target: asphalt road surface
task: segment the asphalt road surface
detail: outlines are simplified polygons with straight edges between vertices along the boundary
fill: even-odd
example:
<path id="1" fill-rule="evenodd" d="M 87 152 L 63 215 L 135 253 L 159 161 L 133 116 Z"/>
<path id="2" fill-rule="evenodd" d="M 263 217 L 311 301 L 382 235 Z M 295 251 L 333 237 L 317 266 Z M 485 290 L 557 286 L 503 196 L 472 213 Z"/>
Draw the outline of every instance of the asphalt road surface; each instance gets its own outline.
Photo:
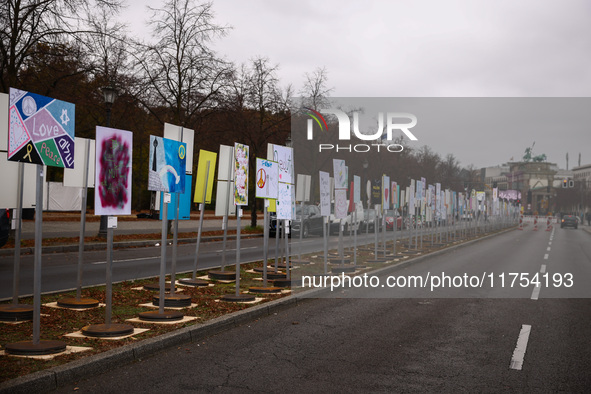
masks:
<path id="1" fill-rule="evenodd" d="M 221 333 L 203 341 L 169 349 L 136 363 L 60 388 L 57 392 L 101 393 L 106 392 L 329 392 L 405 391 L 420 392 L 591 392 L 591 299 L 587 293 L 591 270 L 591 235 L 585 231 L 556 228 L 554 232 L 512 231 L 411 265 L 387 274 L 399 276 L 446 273 L 453 276 L 488 274 L 526 273 L 530 276 L 542 271 L 551 274 L 553 285 L 532 285 L 510 289 L 508 283 L 473 289 L 443 289 L 439 293 L 426 289 L 384 289 L 372 295 L 380 298 L 363 298 L 366 290 L 340 289 L 334 292 L 332 298 L 314 299 L 273 315 Z M 572 273 L 574 285 L 565 289 L 552 275 Z"/>

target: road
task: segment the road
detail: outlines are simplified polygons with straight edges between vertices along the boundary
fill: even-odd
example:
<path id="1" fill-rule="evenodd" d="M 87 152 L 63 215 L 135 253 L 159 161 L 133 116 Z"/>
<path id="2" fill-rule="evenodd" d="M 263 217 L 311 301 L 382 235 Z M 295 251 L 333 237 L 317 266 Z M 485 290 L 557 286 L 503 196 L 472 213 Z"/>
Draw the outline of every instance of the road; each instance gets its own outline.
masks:
<path id="1" fill-rule="evenodd" d="M 113 264 L 113 282 L 134 279 L 140 279 L 158 276 L 160 271 L 161 251 L 160 246 L 115 250 Z M 41 284 L 43 293 L 77 288 L 78 251 L 70 253 L 47 253 L 42 256 L 42 279 Z M 83 277 L 82 286 L 100 285 L 105 283 L 106 251 L 85 251 L 83 259 Z M 198 270 L 221 266 L 222 261 L 223 242 L 203 242 L 200 246 Z M 12 298 L 14 256 L 2 256 L 0 260 L 0 299 Z M 22 255 L 21 260 L 19 292 L 21 296 L 33 293 L 33 273 L 34 255 Z M 241 262 L 244 263 L 262 260 L 262 236 L 252 239 L 241 239 Z M 181 244 L 177 246 L 177 272 L 193 271 L 196 244 L 192 244 Z M 302 252 L 322 251 L 323 239 L 318 237 L 303 239 Z M 235 265 L 236 249 L 235 240 L 228 240 L 226 248 L 226 265 Z M 358 238 L 360 244 L 374 242 L 374 234 L 360 234 Z M 275 238 L 269 238 L 269 258 L 275 258 Z M 172 245 L 167 250 L 167 273 L 170 273 L 172 260 Z M 330 248 L 336 248 L 338 237 L 334 236 L 330 238 Z M 297 239 L 294 252 L 298 252 L 299 239 Z M 154 241 L 155 246 L 160 241 Z"/>
<path id="2" fill-rule="evenodd" d="M 313 299 L 273 315 L 221 333 L 203 341 L 165 350 L 152 357 L 61 388 L 57 392 L 101 393 L 106 392 L 186 392 L 203 391 L 226 392 L 360 392 L 375 391 L 398 392 L 500 392 L 589 392 L 591 388 L 591 298 L 587 289 L 591 273 L 591 236 L 587 231 L 556 228 L 554 232 L 534 231 L 514 230 L 401 268 L 387 274 L 399 276 L 447 273 L 451 275 L 494 273 L 526 273 L 532 275 L 543 270 L 551 274 L 573 273 L 574 286 L 569 288 L 531 285 L 512 289 L 500 285 L 471 289 L 443 289 L 435 294 L 426 289 L 383 289 L 373 295 L 383 298 L 364 298 L 365 289 L 338 289 L 331 298 Z"/>

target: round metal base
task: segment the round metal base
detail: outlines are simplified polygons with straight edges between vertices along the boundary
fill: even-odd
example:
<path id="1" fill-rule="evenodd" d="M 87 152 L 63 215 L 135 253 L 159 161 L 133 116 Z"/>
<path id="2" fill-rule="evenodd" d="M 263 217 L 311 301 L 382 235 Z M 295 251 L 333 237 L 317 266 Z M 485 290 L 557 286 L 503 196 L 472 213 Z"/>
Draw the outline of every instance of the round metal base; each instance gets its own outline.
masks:
<path id="1" fill-rule="evenodd" d="M 385 262 L 385 260 L 379 259 L 372 259 L 368 260 L 363 261 L 367 264 L 380 264 Z"/>
<path id="2" fill-rule="evenodd" d="M 344 266 L 335 266 L 331 268 L 331 272 L 339 274 L 340 273 L 352 273 L 356 271 L 356 267 L 351 265 L 347 266 L 346 265 Z"/>
<path id="3" fill-rule="evenodd" d="M 0 321 L 13 322 L 18 321 L 22 321 L 33 320 L 33 306 L 26 304 L 7 304 L 5 305 L 0 305 Z"/>
<path id="4" fill-rule="evenodd" d="M 250 287 L 249 290 L 250 293 L 261 293 L 268 294 L 279 293 L 283 290 L 279 287 Z"/>
<path id="5" fill-rule="evenodd" d="M 231 294 L 227 294 L 223 296 L 222 295 L 221 300 L 231 302 L 248 302 L 255 301 L 256 297 L 254 295 L 248 294 L 237 294 L 239 295 Z"/>
<path id="6" fill-rule="evenodd" d="M 299 280 L 298 280 L 276 279 L 278 280 L 273 280 L 273 285 L 279 287 L 284 287 L 301 286 L 302 281 L 300 280 Z"/>
<path id="7" fill-rule="evenodd" d="M 134 326 L 127 324 L 115 324 L 99 324 L 86 326 L 81 329 L 82 334 L 86 336 L 102 338 L 107 337 L 117 337 L 129 335 L 134 332 Z"/>
<path id="8" fill-rule="evenodd" d="M 278 269 L 286 269 L 287 267 L 288 266 L 284 263 L 279 263 L 277 266 Z M 275 267 L 273 264 L 273 268 Z"/>
<path id="9" fill-rule="evenodd" d="M 209 271 L 208 274 L 209 278 L 217 280 L 235 280 L 236 278 L 236 272 L 234 271 L 218 271 L 212 270 L 214 271 Z"/>
<path id="10" fill-rule="evenodd" d="M 343 263 L 344 264 L 350 264 L 350 259 L 346 258 L 345 257 L 342 261 L 339 257 L 339 259 L 331 259 L 330 258 L 329 263 L 334 265 Z"/>
<path id="11" fill-rule="evenodd" d="M 276 279 L 286 279 L 286 273 L 282 272 L 268 272 L 267 275 L 267 279 L 273 280 Z"/>
<path id="12" fill-rule="evenodd" d="M 146 290 L 153 291 L 159 291 L 160 289 L 160 285 L 157 281 L 156 283 L 152 283 L 144 285 L 144 289 Z M 165 290 L 166 292 L 170 292 L 171 290 L 171 285 L 170 283 L 166 283 L 165 286 Z"/>
<path id="13" fill-rule="evenodd" d="M 177 321 L 182 320 L 184 316 L 181 312 L 173 311 L 164 311 L 163 313 L 159 313 L 159 311 L 151 311 L 147 312 L 143 312 L 138 314 L 139 319 L 143 321 L 163 322 L 164 321 Z"/>
<path id="14" fill-rule="evenodd" d="M 62 352 L 66 350 L 66 342 L 55 340 L 41 340 L 37 345 L 33 344 L 33 341 L 24 341 L 5 345 L 6 354 L 27 356 L 42 355 L 49 355 Z"/>
<path id="15" fill-rule="evenodd" d="M 191 295 L 176 295 L 172 296 L 167 294 L 164 299 L 164 307 L 187 307 L 191 306 Z M 153 306 L 159 306 L 160 296 L 153 296 Z"/>
<path id="16" fill-rule="evenodd" d="M 83 298 L 77 299 L 74 297 L 66 297 L 58 300 L 57 305 L 64 308 L 79 309 L 84 309 L 98 307 L 99 305 L 99 301 L 91 298 Z"/>
<path id="17" fill-rule="evenodd" d="M 253 269 L 253 270 L 258 273 L 263 273 L 264 271 L 264 267 L 257 267 Z M 269 272 L 274 270 L 274 266 L 267 266 L 267 272 Z"/>
<path id="18" fill-rule="evenodd" d="M 204 280 L 197 279 L 193 279 L 187 278 L 189 279 L 181 279 L 178 281 L 184 285 L 198 287 L 204 287 L 209 285 L 209 282 Z"/>
<path id="19" fill-rule="evenodd" d="M 406 251 L 401 252 L 405 255 L 414 255 L 422 252 L 419 250 L 408 250 Z"/>

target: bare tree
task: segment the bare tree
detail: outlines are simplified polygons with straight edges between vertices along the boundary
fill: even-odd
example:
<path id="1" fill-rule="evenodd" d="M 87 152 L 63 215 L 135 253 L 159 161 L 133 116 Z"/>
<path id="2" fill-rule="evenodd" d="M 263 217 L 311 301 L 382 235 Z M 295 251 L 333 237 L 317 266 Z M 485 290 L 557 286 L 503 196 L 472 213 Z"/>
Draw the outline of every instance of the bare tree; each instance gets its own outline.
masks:
<path id="1" fill-rule="evenodd" d="M 1 88 L 3 92 L 7 92 L 10 87 L 19 87 L 19 74 L 27 60 L 38 56 L 40 48 L 44 48 L 43 44 L 62 44 L 69 39 L 76 40 L 76 35 L 89 30 L 87 22 L 97 10 L 106 10 L 112 13 L 118 11 L 122 0 L 3 0 L 0 6 L 0 62 Z"/>
<path id="2" fill-rule="evenodd" d="M 167 0 L 161 8 L 149 8 L 153 13 L 151 25 L 154 39 L 158 40 L 154 43 L 140 45 L 136 56 L 144 81 L 137 92 L 143 103 L 162 124 L 170 117 L 172 122 L 178 125 L 187 126 L 194 122 L 200 111 L 208 107 L 212 107 L 226 82 L 230 69 L 230 65 L 218 57 L 209 46 L 213 40 L 224 36 L 230 27 L 215 24 L 212 3 L 197 4 L 194 0 Z M 164 106 L 168 111 L 160 111 Z"/>
<path id="3" fill-rule="evenodd" d="M 327 87 L 328 77 L 328 72 L 326 67 L 318 67 L 311 73 L 306 72 L 304 75 L 304 84 L 302 88 L 299 92 L 302 96 L 302 102 L 303 106 L 311 108 L 317 111 L 322 108 L 327 108 L 329 105 L 329 101 L 330 93 L 335 89 Z"/>
<path id="4" fill-rule="evenodd" d="M 246 65 L 242 65 L 239 70 L 235 71 L 229 94 L 226 98 L 226 109 L 229 115 L 228 132 L 236 134 L 237 141 L 249 145 L 250 149 L 250 173 L 254 174 L 256 167 L 256 157 L 266 157 L 267 143 L 284 144 L 289 132 L 289 124 L 291 113 L 288 106 L 292 95 L 290 87 L 283 89 L 279 86 L 279 79 L 277 75 L 279 66 L 270 64 L 269 59 L 262 57 L 256 57 Z M 251 226 L 256 226 L 256 201 L 254 197 L 254 182 L 251 183 L 249 204 L 251 208 Z"/>

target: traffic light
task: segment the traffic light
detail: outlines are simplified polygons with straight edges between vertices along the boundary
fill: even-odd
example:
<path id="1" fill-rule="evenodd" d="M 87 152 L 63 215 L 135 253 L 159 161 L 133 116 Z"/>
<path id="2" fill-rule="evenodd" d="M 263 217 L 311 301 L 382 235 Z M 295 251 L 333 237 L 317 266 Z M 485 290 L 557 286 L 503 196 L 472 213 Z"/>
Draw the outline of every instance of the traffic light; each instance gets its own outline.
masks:
<path id="1" fill-rule="evenodd" d="M 568 180 L 566 179 L 564 179 L 562 183 L 562 187 L 565 188 L 569 187 L 568 186 Z"/>

